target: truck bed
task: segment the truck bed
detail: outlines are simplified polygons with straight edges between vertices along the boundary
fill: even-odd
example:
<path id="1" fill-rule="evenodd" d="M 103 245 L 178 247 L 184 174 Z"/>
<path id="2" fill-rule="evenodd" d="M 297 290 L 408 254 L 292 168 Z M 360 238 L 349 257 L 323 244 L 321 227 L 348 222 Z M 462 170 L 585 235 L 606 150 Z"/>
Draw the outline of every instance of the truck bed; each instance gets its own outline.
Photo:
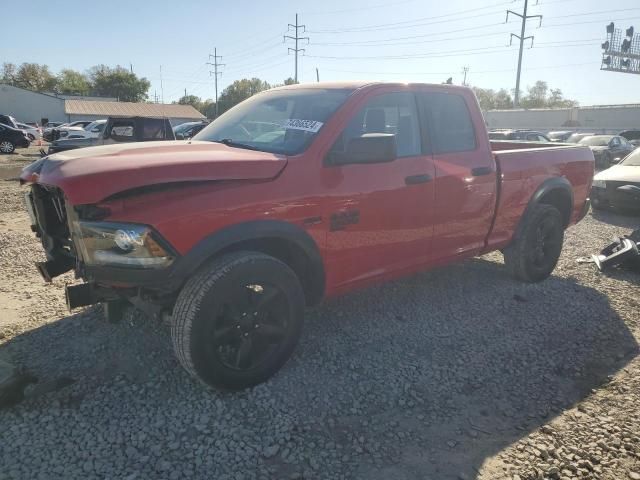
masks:
<path id="1" fill-rule="evenodd" d="M 509 242 L 526 207 L 537 187 L 550 178 L 561 177 L 570 181 L 573 191 L 573 203 L 569 224 L 578 220 L 590 191 L 594 168 L 594 160 L 592 152 L 588 147 L 556 144 L 506 141 L 491 141 L 490 143 L 500 180 L 496 211 L 496 219 L 487 242 L 489 249 L 501 248 Z"/>

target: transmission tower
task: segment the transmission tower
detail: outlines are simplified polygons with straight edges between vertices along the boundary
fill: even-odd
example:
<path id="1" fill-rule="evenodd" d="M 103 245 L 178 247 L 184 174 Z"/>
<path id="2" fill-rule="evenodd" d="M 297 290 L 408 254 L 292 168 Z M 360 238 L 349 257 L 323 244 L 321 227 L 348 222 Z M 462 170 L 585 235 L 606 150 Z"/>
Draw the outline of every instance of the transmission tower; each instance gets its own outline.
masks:
<path id="1" fill-rule="evenodd" d="M 209 72 L 210 76 L 214 76 L 215 96 L 215 104 L 214 117 L 217 118 L 218 114 L 218 77 L 222 74 L 218 70 L 219 67 L 225 66 L 225 64 L 220 63 L 217 61 L 223 57 L 217 55 L 217 48 L 214 48 L 214 54 L 209 54 L 209 60 L 213 59 L 213 62 L 205 62 L 209 65 L 213 66 L 214 70 Z"/>
<path id="2" fill-rule="evenodd" d="M 295 73 L 294 77 L 295 83 L 298 83 L 298 53 L 301 52 L 305 53 L 305 49 L 298 48 L 298 42 L 302 40 L 309 42 L 309 37 L 299 37 L 299 32 L 300 28 L 304 34 L 306 30 L 306 26 L 298 24 L 298 14 L 296 14 L 296 19 L 295 24 L 288 24 L 288 31 L 294 28 L 295 36 L 285 35 L 283 40 L 289 39 L 294 40 L 295 44 L 295 48 L 288 47 L 288 52 L 293 51 L 295 56 Z"/>
<path id="3" fill-rule="evenodd" d="M 531 18 L 539 18 L 540 23 L 539 26 L 541 26 L 542 19 L 542 15 L 527 15 L 528 0 L 524 0 L 524 7 L 522 15 L 511 10 L 507 10 L 506 19 L 506 23 L 509 18 L 509 14 L 515 15 L 521 18 L 521 32 L 519 36 L 511 32 L 510 41 L 510 45 L 512 45 L 513 36 L 514 37 L 519 39 L 519 53 L 517 69 L 516 84 L 514 96 L 514 107 L 519 107 L 520 87 L 520 81 L 523 51 L 524 41 L 530 39 L 532 48 L 533 44 L 534 36 L 525 36 L 526 24 L 527 20 Z"/>

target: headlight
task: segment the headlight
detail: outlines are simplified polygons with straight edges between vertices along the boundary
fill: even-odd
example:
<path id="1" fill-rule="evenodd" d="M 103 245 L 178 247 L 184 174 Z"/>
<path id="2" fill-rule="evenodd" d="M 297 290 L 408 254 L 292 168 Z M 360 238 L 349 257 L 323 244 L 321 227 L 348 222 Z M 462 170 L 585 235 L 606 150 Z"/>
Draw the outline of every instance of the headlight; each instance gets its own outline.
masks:
<path id="1" fill-rule="evenodd" d="M 592 185 L 593 187 L 602 188 L 606 188 L 606 184 L 605 180 L 595 180 L 594 178 Z"/>
<path id="2" fill-rule="evenodd" d="M 174 255 L 169 251 L 169 247 L 163 246 L 161 239 L 151 228 L 143 225 L 102 222 L 82 222 L 74 221 L 73 226 L 74 234 L 77 238 L 75 243 L 81 251 L 82 258 L 88 265 L 105 265 L 146 268 L 163 268 L 168 266 L 174 261 Z"/>

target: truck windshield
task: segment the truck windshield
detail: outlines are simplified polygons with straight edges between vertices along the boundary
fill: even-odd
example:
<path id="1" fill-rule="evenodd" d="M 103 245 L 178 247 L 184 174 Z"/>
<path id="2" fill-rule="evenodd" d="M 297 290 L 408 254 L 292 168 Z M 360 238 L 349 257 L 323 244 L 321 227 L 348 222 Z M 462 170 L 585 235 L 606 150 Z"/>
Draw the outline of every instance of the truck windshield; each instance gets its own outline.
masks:
<path id="1" fill-rule="evenodd" d="M 324 124 L 354 90 L 348 89 L 295 88 L 263 92 L 248 99 L 226 112 L 195 136 L 193 140 L 220 142 L 239 148 L 245 148 L 289 155 L 299 154 L 307 148 Z"/>

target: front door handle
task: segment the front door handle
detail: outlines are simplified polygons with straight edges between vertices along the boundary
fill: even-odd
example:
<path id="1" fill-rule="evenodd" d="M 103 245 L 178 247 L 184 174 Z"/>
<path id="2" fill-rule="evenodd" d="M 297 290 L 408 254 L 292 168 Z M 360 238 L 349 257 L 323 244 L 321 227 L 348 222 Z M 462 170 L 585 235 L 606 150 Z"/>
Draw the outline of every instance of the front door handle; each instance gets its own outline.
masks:
<path id="1" fill-rule="evenodd" d="M 406 176 L 405 181 L 406 185 L 412 185 L 431 182 L 430 181 L 432 180 L 432 176 L 428 174 L 422 174 L 418 175 Z"/>
<path id="2" fill-rule="evenodd" d="M 471 175 L 474 176 L 481 176 L 488 175 L 494 172 L 494 170 L 490 167 L 476 167 L 471 170 Z"/>

